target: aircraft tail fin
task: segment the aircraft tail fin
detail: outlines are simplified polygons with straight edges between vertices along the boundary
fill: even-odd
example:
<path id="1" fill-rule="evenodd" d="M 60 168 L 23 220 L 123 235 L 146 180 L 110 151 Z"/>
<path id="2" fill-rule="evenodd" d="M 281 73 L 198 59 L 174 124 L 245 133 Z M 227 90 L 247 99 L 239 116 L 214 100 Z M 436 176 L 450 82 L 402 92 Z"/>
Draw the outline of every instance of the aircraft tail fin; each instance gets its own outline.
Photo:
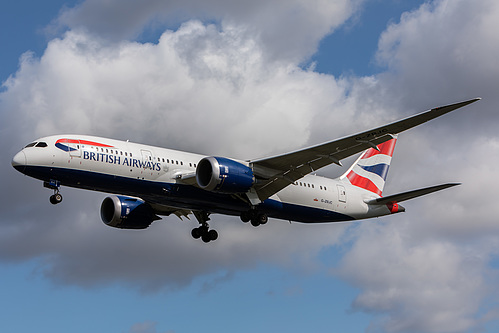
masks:
<path id="1" fill-rule="evenodd" d="M 353 185 L 367 190 L 381 196 L 383 191 L 397 138 L 395 135 L 394 138 L 365 151 L 357 160 L 340 178 L 341 179 L 347 181 Z"/>

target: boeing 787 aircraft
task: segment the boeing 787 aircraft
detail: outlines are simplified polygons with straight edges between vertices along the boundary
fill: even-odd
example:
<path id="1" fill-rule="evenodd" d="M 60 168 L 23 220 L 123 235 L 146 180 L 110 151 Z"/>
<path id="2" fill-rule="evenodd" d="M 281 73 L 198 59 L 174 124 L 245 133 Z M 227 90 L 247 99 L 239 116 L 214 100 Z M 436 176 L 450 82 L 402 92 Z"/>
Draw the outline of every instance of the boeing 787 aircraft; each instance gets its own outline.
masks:
<path id="1" fill-rule="evenodd" d="M 244 222 L 250 222 L 255 226 L 267 223 L 268 217 L 307 223 L 349 221 L 382 216 L 405 211 L 400 202 L 454 186 L 459 184 L 449 183 L 386 196 L 382 195 L 395 144 L 399 133 L 479 100 L 475 99 L 433 109 L 386 125 L 311 147 L 276 156 L 252 160 L 239 160 L 223 157 L 203 155 L 92 136 L 70 134 L 44 137 L 26 145 L 12 160 L 13 167 L 21 173 L 43 181 L 45 186 L 55 192 L 50 198 L 52 205 L 62 202 L 61 185 L 114 194 L 103 200 L 100 211 L 103 222 L 109 226 L 125 229 L 145 229 L 162 216 L 174 214 L 181 218 L 193 213 L 200 225 L 192 230 L 192 236 L 207 243 L 218 238 L 218 232 L 208 227 L 211 213 L 238 216 Z M 333 179 L 311 175 L 315 171 L 333 163 L 341 166 L 341 159 L 363 152 L 354 164 L 339 178 Z"/>

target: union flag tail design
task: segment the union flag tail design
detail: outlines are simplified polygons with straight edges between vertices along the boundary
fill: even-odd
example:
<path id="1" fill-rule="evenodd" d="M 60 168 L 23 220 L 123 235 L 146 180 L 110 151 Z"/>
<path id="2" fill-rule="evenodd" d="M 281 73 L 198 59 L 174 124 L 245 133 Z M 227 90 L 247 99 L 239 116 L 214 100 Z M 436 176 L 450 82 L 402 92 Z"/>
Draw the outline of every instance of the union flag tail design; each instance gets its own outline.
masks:
<path id="1" fill-rule="evenodd" d="M 397 138 L 396 137 L 377 146 L 379 150 L 371 148 L 365 151 L 346 173 L 339 178 L 349 182 L 353 185 L 367 190 L 381 196 L 382 194 L 393 153 Z"/>

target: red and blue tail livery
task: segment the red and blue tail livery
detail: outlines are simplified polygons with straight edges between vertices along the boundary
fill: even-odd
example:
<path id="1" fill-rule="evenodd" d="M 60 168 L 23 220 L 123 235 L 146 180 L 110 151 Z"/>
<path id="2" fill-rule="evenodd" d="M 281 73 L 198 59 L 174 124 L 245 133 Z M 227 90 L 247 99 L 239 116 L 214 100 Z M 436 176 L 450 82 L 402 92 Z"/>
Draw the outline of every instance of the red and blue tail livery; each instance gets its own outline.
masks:
<path id="1" fill-rule="evenodd" d="M 308 223 L 318 223 L 359 220 L 398 213 L 405 211 L 400 202 L 445 189 L 459 184 L 450 183 L 384 196 L 384 189 L 398 134 L 409 129 L 479 100 L 474 99 L 436 108 L 382 126 L 318 145 L 271 157 L 256 159 L 240 160 L 217 156 L 210 156 L 93 136 L 72 134 L 42 137 L 27 145 L 13 157 L 12 164 L 15 169 L 24 174 L 40 180 L 54 193 L 50 197 L 51 204 L 58 204 L 62 202 L 61 187 L 66 186 L 112 194 L 103 200 L 100 210 L 101 219 L 107 226 L 124 229 L 145 229 L 162 216 L 176 216 L 180 218 L 193 214 L 200 225 L 192 229 L 191 236 L 207 243 L 218 239 L 218 232 L 210 227 L 209 223 L 211 214 L 222 214 L 239 217 L 244 222 L 250 222 L 254 226 L 266 224 L 269 218 Z M 315 171 L 332 164 L 341 165 L 341 160 L 357 154 L 361 155 L 343 176 L 334 179 L 313 175 Z"/>
<path id="2" fill-rule="evenodd" d="M 361 156 L 346 174 L 346 179 L 354 186 L 364 189 L 381 196 L 383 191 L 386 179 L 390 165 L 397 138 L 395 136 L 394 138 L 379 145 L 375 148 L 371 148 L 366 151 Z"/>

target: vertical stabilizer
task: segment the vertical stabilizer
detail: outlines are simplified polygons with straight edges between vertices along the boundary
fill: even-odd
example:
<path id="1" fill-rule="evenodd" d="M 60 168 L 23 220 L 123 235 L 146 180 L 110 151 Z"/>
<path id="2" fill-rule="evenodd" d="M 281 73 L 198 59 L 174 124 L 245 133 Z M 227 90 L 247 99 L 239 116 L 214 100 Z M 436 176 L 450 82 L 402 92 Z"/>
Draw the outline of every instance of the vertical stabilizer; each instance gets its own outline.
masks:
<path id="1" fill-rule="evenodd" d="M 381 196 L 382 194 L 393 153 L 397 138 L 395 136 L 394 138 L 377 146 L 378 150 L 371 148 L 365 151 L 349 169 L 339 178 L 345 181 L 349 182 L 353 185 L 367 190 Z"/>

